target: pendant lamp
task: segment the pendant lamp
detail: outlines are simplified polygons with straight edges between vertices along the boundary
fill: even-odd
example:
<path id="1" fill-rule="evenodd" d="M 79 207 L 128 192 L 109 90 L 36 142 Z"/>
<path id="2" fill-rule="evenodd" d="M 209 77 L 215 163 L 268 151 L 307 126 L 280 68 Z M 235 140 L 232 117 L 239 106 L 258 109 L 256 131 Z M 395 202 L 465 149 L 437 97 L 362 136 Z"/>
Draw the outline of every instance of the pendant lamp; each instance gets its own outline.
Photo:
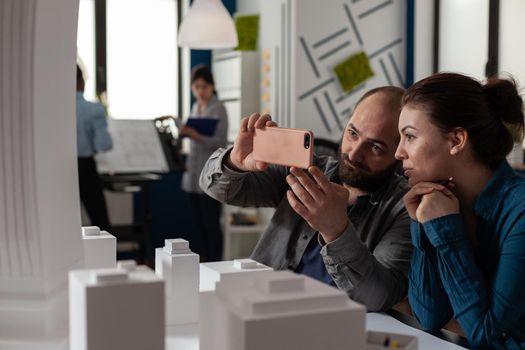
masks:
<path id="1" fill-rule="evenodd" d="M 224 6 L 221 0 L 194 0 L 187 14 L 184 18 L 179 29 L 178 45 L 182 47 L 186 47 L 194 49 L 208 49 L 235 48 L 238 44 L 237 32 L 232 18 Z"/>

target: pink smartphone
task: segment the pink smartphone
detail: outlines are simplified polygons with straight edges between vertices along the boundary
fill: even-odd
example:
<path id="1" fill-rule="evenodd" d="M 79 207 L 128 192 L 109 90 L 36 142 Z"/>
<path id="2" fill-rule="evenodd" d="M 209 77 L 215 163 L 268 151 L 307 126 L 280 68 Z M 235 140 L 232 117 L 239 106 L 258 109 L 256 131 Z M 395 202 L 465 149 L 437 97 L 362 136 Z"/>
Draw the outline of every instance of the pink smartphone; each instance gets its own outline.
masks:
<path id="1" fill-rule="evenodd" d="M 297 167 L 305 169 L 312 165 L 314 140 L 312 131 L 302 129 L 282 128 L 276 127 L 266 127 L 263 129 L 256 129 L 253 144 L 253 155 L 255 160 L 262 161 L 269 163 Z"/>

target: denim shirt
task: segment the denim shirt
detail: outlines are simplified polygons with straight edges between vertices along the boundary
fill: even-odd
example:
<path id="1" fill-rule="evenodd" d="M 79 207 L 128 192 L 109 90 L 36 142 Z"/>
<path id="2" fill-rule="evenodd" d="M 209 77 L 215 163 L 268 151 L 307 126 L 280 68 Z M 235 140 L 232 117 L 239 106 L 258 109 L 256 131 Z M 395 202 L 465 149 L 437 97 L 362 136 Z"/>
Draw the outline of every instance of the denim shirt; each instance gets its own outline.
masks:
<path id="1" fill-rule="evenodd" d="M 409 278 L 409 301 L 416 317 L 425 329 L 440 329 L 453 317 L 458 320 L 472 346 L 489 346 L 499 349 L 525 349 L 525 180 L 516 174 L 505 160 L 498 167 L 487 185 L 476 200 L 474 208 L 477 224 L 475 233 L 477 242 L 474 248 L 467 238 L 465 226 L 461 214 L 449 215 L 430 220 L 422 224 L 413 221 L 411 225 L 412 240 L 414 247 Z"/>
<path id="2" fill-rule="evenodd" d="M 77 124 L 77 149 L 78 157 L 90 157 L 101 151 L 109 151 L 113 146 L 111 137 L 108 131 L 108 127 L 104 107 L 99 103 L 90 102 L 85 100 L 81 91 L 77 91 L 76 98 Z"/>
<path id="3" fill-rule="evenodd" d="M 407 276 L 412 248 L 410 240 L 410 219 L 401 199 L 408 189 L 407 181 L 400 176 L 394 175 L 373 193 L 359 197 L 348 213 L 350 223 L 344 233 L 334 241 L 323 245 L 319 252 L 328 273 L 339 289 L 345 291 L 352 299 L 365 305 L 369 311 L 387 310 L 405 297 L 408 286 Z M 256 172 L 236 172 L 224 166 L 223 160 L 231 149 L 218 149 L 209 159 L 200 175 L 200 186 L 208 195 L 222 202 L 238 206 L 272 207 L 276 209 L 271 221 L 261 237 L 251 257 L 257 261 L 278 270 L 297 270 L 310 242 L 317 237 L 317 232 L 307 224 L 291 207 L 285 194 L 289 188 L 286 178 L 290 170 L 282 166 L 270 165 L 266 171 Z M 336 182 L 338 163 L 337 159 L 326 157 L 315 157 L 314 164 L 332 181 Z"/>

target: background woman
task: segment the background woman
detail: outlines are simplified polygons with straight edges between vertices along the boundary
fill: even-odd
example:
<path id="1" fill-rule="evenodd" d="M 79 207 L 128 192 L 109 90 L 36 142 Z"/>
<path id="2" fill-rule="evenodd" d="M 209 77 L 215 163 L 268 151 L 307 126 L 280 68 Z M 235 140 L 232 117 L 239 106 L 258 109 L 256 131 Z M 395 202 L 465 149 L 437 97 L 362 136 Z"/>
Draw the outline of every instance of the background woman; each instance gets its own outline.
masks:
<path id="1" fill-rule="evenodd" d="M 228 120 L 226 110 L 215 94 L 214 81 L 210 68 L 204 65 L 200 65 L 193 68 L 191 78 L 192 93 L 196 100 L 192 107 L 191 118 L 217 118 L 218 122 L 214 134 L 210 136 L 203 135 L 190 126 L 181 127 L 181 134 L 191 138 L 189 153 L 186 160 L 186 171 L 183 176 L 182 183 L 182 189 L 189 193 L 191 207 L 195 225 L 198 233 L 196 252 L 200 254 L 202 261 L 221 261 L 223 244 L 222 232 L 220 224 L 221 206 L 219 202 L 203 193 L 198 184 L 198 180 L 203 167 L 210 156 L 217 148 L 226 146 L 227 138 Z"/>
<path id="2" fill-rule="evenodd" d="M 468 77 L 457 74 L 444 73 L 433 75 L 418 82 L 405 92 L 399 124 L 401 138 L 396 157 L 403 161 L 403 167 L 412 187 L 405 197 L 405 204 L 412 219 L 411 233 L 414 248 L 409 279 L 409 301 L 414 314 L 426 329 L 441 329 L 452 317 L 458 321 L 472 346 L 488 346 L 504 349 L 525 349 L 525 198 L 525 179 L 518 177 L 504 158 L 513 147 L 513 134 L 522 136 L 524 126 L 523 103 L 512 80 L 491 79 L 484 85 Z"/>

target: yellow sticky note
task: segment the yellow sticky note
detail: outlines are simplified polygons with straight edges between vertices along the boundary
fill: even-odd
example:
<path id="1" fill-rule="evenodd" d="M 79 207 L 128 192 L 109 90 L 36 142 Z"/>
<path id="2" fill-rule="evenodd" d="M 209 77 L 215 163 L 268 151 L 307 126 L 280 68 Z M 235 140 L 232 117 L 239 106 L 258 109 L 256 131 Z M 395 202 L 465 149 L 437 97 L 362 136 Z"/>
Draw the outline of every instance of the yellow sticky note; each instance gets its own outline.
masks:
<path id="1" fill-rule="evenodd" d="M 374 76 L 374 73 L 371 68 L 369 62 L 367 55 L 363 52 L 360 52 L 349 57 L 335 66 L 334 71 L 343 91 L 349 92 L 368 79 Z"/>
<path id="2" fill-rule="evenodd" d="M 237 32 L 238 40 L 238 45 L 234 50 L 245 51 L 252 51 L 257 50 L 257 46 L 259 23 L 259 15 L 251 15 L 249 16 L 237 16 L 235 19 L 235 23 Z"/>

